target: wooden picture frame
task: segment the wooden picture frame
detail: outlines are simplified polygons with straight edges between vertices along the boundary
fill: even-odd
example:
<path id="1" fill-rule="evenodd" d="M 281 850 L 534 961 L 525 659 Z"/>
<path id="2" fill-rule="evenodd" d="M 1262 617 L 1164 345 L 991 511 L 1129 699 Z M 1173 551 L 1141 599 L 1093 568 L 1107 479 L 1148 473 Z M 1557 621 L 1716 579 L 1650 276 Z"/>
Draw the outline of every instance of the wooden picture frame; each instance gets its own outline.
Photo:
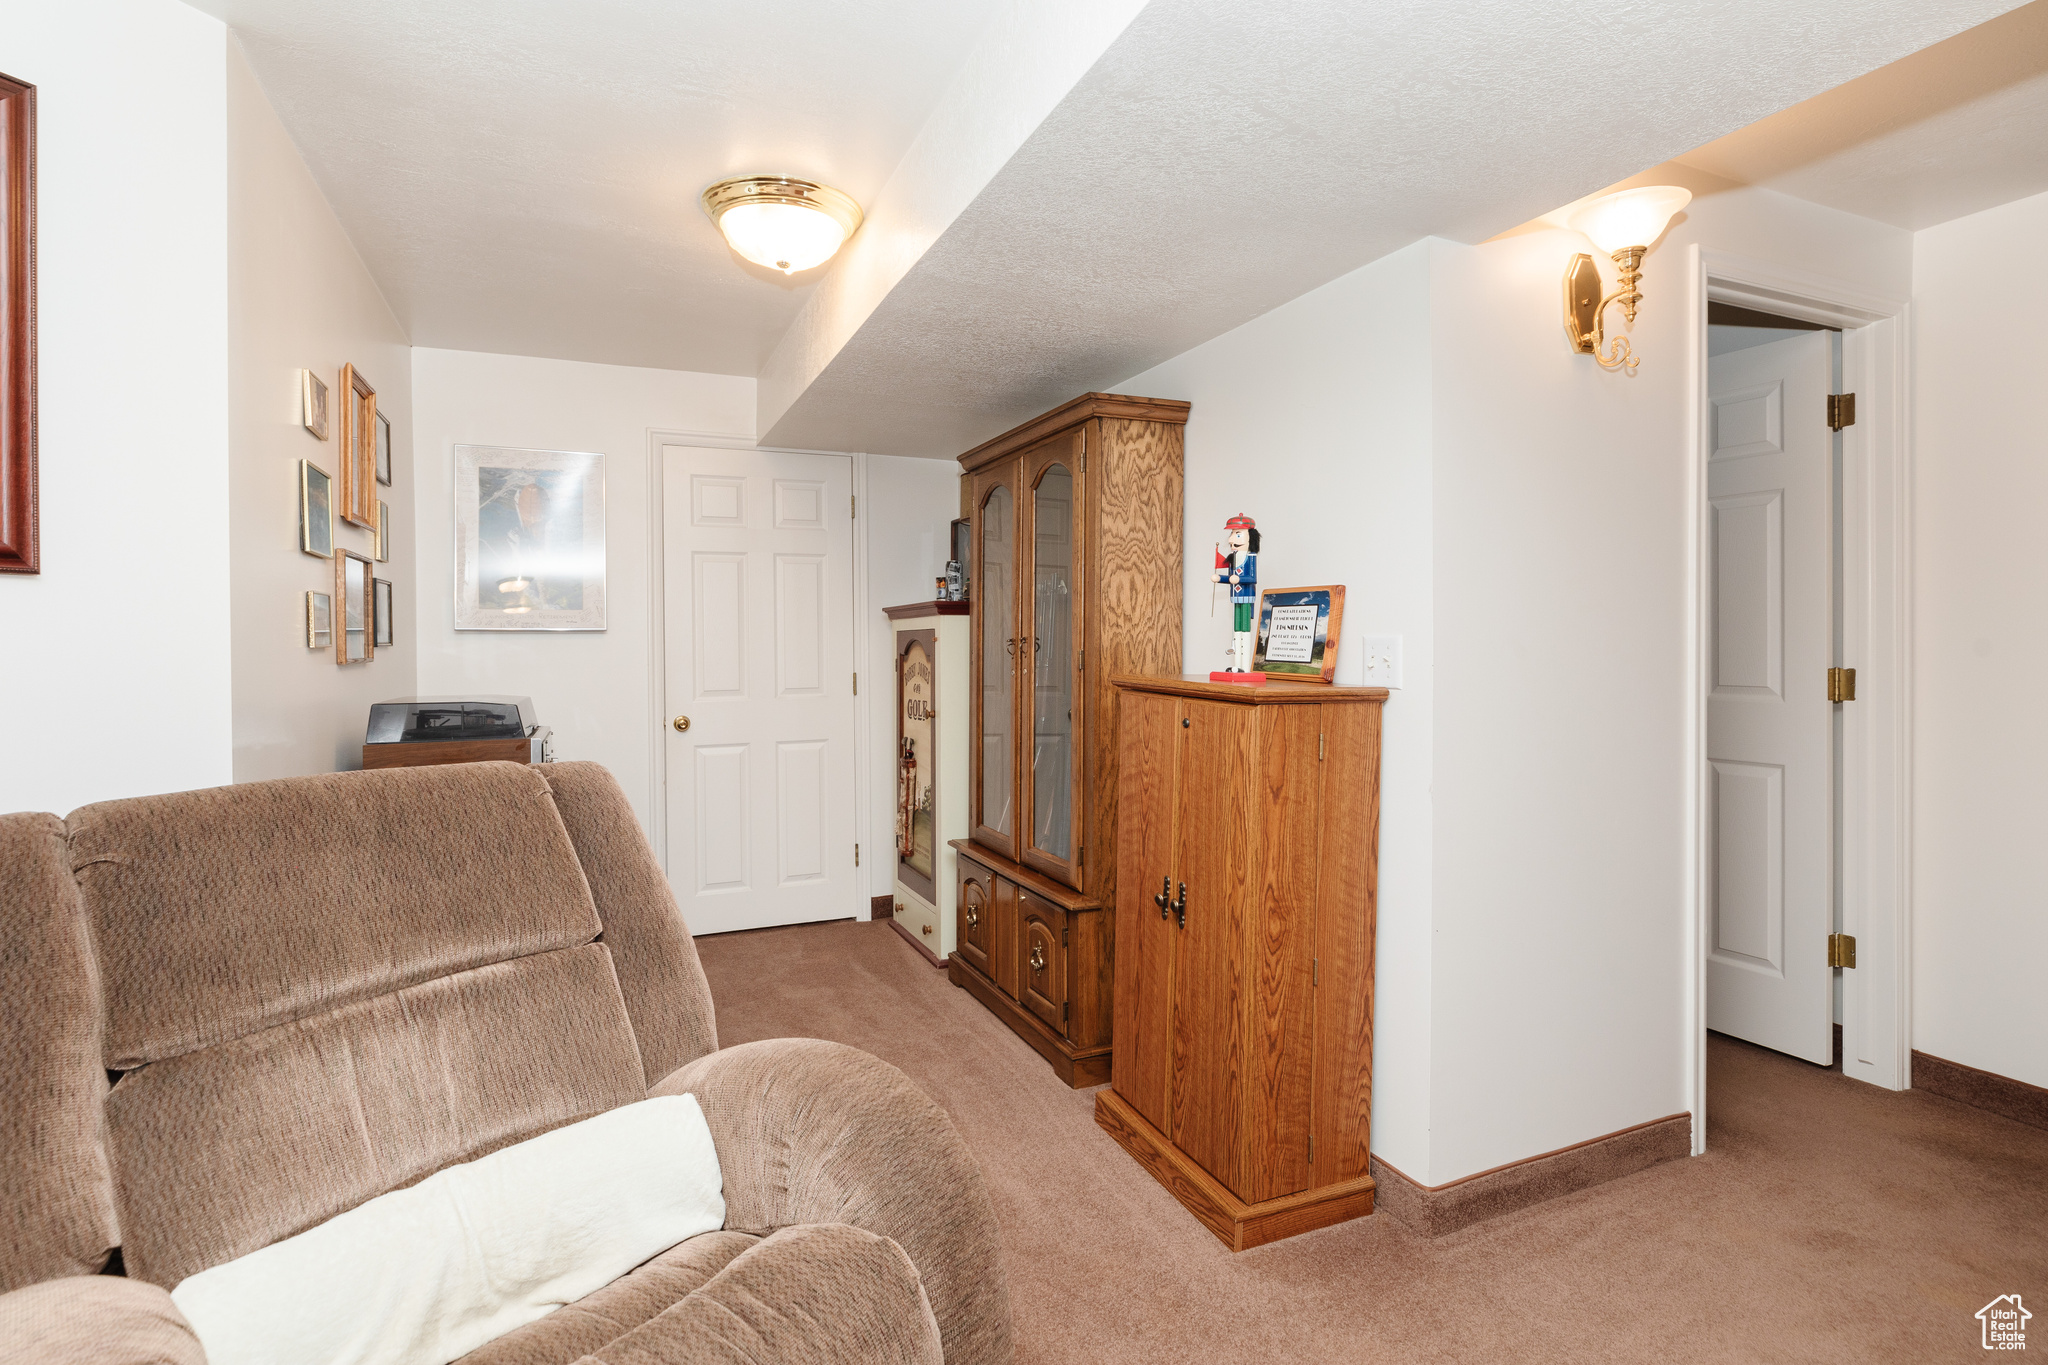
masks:
<path id="1" fill-rule="evenodd" d="M 327 472 L 303 458 L 299 463 L 299 492 L 300 542 L 303 553 L 331 559 L 334 549 L 333 500 L 333 480 Z"/>
<path id="2" fill-rule="evenodd" d="M 344 364 L 340 377 L 340 499 L 336 510 L 345 522 L 375 530 L 376 461 L 375 456 L 376 403 L 375 390 L 352 364 Z"/>
<path id="3" fill-rule="evenodd" d="M 334 614 L 336 627 L 333 632 L 337 665 L 372 662 L 375 653 L 374 608 L 371 560 L 353 551 L 337 548 L 334 556 L 335 572 Z"/>
<path id="4" fill-rule="evenodd" d="M 302 369 L 301 373 L 301 425 L 316 439 L 323 442 L 328 439 L 330 430 L 329 390 L 324 381 L 310 369 Z"/>
<path id="5" fill-rule="evenodd" d="M 376 504 L 376 513 L 374 538 L 375 544 L 374 559 L 379 562 L 387 562 L 389 557 L 388 530 L 389 513 L 387 503 L 379 499 Z"/>
<path id="6" fill-rule="evenodd" d="M 5 279 L 5 303 L 0 305 L 0 573 L 40 574 L 36 324 L 36 86 L 0 75 L 0 276 Z"/>
<path id="7" fill-rule="evenodd" d="M 1295 682 L 1333 684 L 1340 638 L 1345 589 L 1343 585 L 1320 585 L 1307 587 L 1272 589 L 1261 591 L 1251 671 Z M 1277 624 L 1281 638 L 1277 643 L 1272 639 Z"/>
<path id="8" fill-rule="evenodd" d="M 375 647 L 388 647 L 394 644 L 393 584 L 388 579 L 372 579 L 373 629 L 372 640 Z"/>
<path id="9" fill-rule="evenodd" d="M 393 485 L 391 438 L 391 424 L 389 418 L 380 411 L 375 414 L 375 477 L 378 484 L 388 486 Z"/>
<path id="10" fill-rule="evenodd" d="M 332 647 L 332 615 L 330 594 L 309 590 L 305 594 L 305 623 L 307 648 L 314 650 L 322 650 Z"/>

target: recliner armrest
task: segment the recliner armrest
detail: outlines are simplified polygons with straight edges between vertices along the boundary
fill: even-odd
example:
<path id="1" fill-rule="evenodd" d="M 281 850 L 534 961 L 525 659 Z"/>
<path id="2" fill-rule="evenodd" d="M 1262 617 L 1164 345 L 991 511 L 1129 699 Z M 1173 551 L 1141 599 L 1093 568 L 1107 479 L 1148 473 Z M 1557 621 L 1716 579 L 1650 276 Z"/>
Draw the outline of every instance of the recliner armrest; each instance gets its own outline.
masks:
<path id="1" fill-rule="evenodd" d="M 897 1242 L 915 1265 L 940 1331 L 947 1365 L 1003 1365 L 1014 1349 L 1006 1279 L 993 1207 L 978 1165 L 943 1110 L 897 1069 L 858 1049 L 814 1039 L 777 1039 L 724 1049 L 677 1069 L 650 1090 L 653 1095 L 695 1094 L 702 1108 L 722 1165 L 728 1229 L 766 1234 L 791 1225 L 849 1223 Z"/>
<path id="2" fill-rule="evenodd" d="M 206 1358 L 199 1341 L 164 1289 L 142 1281 L 110 1276 L 78 1276 L 43 1282 L 0 1295 L 0 1365 L 205 1365 Z"/>

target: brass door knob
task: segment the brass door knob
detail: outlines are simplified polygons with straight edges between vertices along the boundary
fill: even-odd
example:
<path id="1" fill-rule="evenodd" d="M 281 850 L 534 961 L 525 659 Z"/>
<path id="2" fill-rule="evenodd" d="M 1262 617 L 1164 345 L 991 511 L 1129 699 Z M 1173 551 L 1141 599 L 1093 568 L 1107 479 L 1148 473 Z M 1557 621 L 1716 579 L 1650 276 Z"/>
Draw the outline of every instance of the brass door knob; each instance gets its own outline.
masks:
<path id="1" fill-rule="evenodd" d="M 673 728 L 678 732 L 687 732 L 691 724 L 690 718 L 686 715 L 677 715 L 672 722 Z"/>

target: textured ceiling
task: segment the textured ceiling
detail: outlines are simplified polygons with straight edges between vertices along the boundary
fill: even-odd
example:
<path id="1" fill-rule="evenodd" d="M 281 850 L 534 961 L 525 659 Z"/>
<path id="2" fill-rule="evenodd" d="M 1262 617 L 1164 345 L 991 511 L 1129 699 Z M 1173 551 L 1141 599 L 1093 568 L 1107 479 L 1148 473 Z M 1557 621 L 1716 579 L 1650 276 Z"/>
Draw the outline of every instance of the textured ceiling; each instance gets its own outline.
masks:
<path id="1" fill-rule="evenodd" d="M 1915 231 L 2048 189 L 2048 0 L 2037 1 L 1750 125 L 1675 159 L 1731 180 L 1765 187 Z"/>
<path id="2" fill-rule="evenodd" d="M 348 4 L 284 0 L 190 0 L 234 28 L 256 75 L 415 344 L 752 376 L 811 288 L 817 272 L 791 279 L 744 262 L 727 248 L 696 202 L 704 185 L 732 175 L 775 171 L 828 182 L 867 202 L 889 176 L 987 21 L 985 8 L 952 0 L 575 0 L 361 0 Z"/>
<path id="3" fill-rule="evenodd" d="M 1300 0 L 1281 8 L 1234 0 L 1153 0 L 785 410 L 763 413 L 762 438 L 776 444 L 945 457 L 1085 389 L 1107 387 L 1426 234 L 1475 242 L 2009 9 L 1999 0 L 1660 0 L 1596 8 L 1557 0 L 1431 0 L 1361 5 L 1345 0 Z"/>

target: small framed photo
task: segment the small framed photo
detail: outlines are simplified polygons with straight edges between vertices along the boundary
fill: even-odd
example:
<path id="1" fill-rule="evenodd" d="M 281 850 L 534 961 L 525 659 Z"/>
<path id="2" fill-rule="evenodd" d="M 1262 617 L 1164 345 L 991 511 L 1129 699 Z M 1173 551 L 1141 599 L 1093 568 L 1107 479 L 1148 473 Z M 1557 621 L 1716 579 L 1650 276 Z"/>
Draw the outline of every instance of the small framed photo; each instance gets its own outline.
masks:
<path id="1" fill-rule="evenodd" d="M 392 584 L 389 580 L 373 579 L 373 611 L 374 621 L 373 642 L 378 649 L 393 645 L 393 597 Z"/>
<path id="2" fill-rule="evenodd" d="M 321 650 L 331 648 L 333 644 L 332 633 L 331 594 L 308 590 L 305 594 L 306 641 L 308 649 Z"/>
<path id="3" fill-rule="evenodd" d="M 1332 683 L 1339 645 L 1345 588 L 1341 584 L 1262 591 L 1251 671 L 1303 682 Z"/>
<path id="4" fill-rule="evenodd" d="M 374 657 L 373 607 L 371 593 L 371 561 L 352 551 L 342 548 L 335 551 L 335 603 L 340 615 L 339 628 L 333 632 L 337 663 L 342 665 L 371 661 Z"/>
<path id="5" fill-rule="evenodd" d="M 318 440 L 325 441 L 329 435 L 329 391 L 327 385 L 312 370 L 301 370 L 302 425 Z"/>
<path id="6" fill-rule="evenodd" d="M 379 562 L 388 562 L 388 528 L 389 516 L 388 505 L 380 499 L 376 505 L 375 548 L 374 559 Z"/>
<path id="7" fill-rule="evenodd" d="M 343 365 L 340 377 L 340 499 L 337 511 L 343 521 L 374 530 L 375 502 L 375 464 L 376 396 L 374 388 L 352 364 Z"/>
<path id="8" fill-rule="evenodd" d="M 376 442 L 375 449 L 376 483 L 389 487 L 393 483 L 391 437 L 391 424 L 388 417 L 381 411 L 376 414 Z"/>
<path id="9" fill-rule="evenodd" d="M 334 531 L 332 497 L 332 481 L 328 473 L 304 459 L 299 464 L 301 548 L 305 553 L 331 559 L 334 549 Z"/>

